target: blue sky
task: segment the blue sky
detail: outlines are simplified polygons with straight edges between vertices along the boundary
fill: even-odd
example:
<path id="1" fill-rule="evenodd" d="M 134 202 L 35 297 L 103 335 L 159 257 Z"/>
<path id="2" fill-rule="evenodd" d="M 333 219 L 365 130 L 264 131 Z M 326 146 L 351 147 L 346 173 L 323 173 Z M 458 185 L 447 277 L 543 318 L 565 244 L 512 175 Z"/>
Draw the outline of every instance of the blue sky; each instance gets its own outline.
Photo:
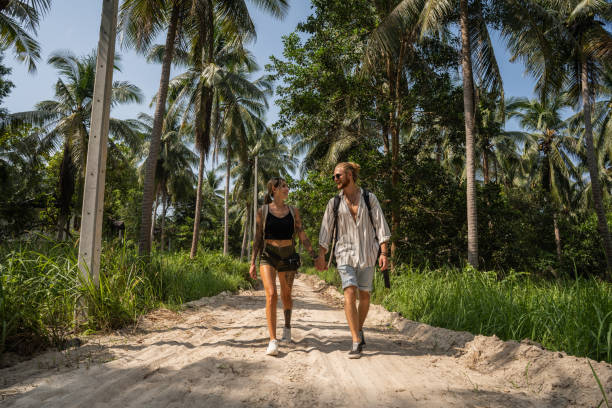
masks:
<path id="1" fill-rule="evenodd" d="M 55 0 L 49 14 L 44 17 L 39 30 L 38 38 L 42 48 L 42 57 L 36 74 L 29 74 L 25 66 L 15 60 L 9 50 L 6 54 L 4 64 L 13 69 L 10 79 L 16 84 L 11 94 L 4 102 L 5 107 L 11 112 L 31 110 L 36 102 L 53 98 L 53 86 L 57 78 L 56 71 L 45 62 L 53 51 L 69 50 L 77 55 L 83 55 L 91 52 L 97 45 L 99 31 L 102 1 L 96 0 Z M 279 21 L 259 10 L 250 2 L 249 6 L 258 34 L 256 42 L 249 46 L 262 69 L 268 63 L 270 55 L 282 56 L 282 36 L 294 32 L 297 22 L 304 21 L 311 11 L 309 0 L 293 0 L 288 14 L 284 20 Z M 114 108 L 112 115 L 119 118 L 134 118 L 140 112 L 152 113 L 153 109 L 148 106 L 158 87 L 161 70 L 161 65 L 146 63 L 143 57 L 129 50 L 124 50 L 118 47 L 118 52 L 122 55 L 121 72 L 114 75 L 116 80 L 128 80 L 141 88 L 145 97 L 143 103 L 139 105 L 133 104 Z M 523 76 L 523 67 L 519 64 L 510 64 L 508 54 L 499 40 L 494 39 L 496 52 L 502 75 L 507 96 L 533 96 L 533 79 Z M 278 110 L 272 100 L 266 122 L 270 124 L 277 120 Z M 515 129 L 517 125 L 510 123 L 507 128 Z M 160 38 L 160 44 L 165 39 Z"/>

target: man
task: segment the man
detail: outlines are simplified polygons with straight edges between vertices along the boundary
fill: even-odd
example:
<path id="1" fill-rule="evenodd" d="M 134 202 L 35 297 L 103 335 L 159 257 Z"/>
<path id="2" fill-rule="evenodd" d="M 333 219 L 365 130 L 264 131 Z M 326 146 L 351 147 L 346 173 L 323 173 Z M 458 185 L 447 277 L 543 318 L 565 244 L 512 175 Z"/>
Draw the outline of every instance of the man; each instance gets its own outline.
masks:
<path id="1" fill-rule="evenodd" d="M 378 260 L 381 270 L 388 269 L 388 242 L 390 238 L 390 231 L 377 198 L 372 193 L 368 193 L 371 210 L 371 220 L 364 197 L 364 191 L 355 184 L 358 178 L 360 166 L 350 161 L 337 164 L 332 177 L 340 193 L 337 220 L 337 240 L 334 248 L 338 272 L 340 273 L 344 295 L 345 312 L 352 338 L 352 346 L 349 352 L 349 358 L 359 358 L 366 343 L 363 332 L 363 325 L 369 309 L 374 271 L 380 246 L 381 251 Z M 318 270 L 326 270 L 325 254 L 334 238 L 334 197 L 328 203 L 322 222 L 319 238 L 319 255 L 314 263 Z M 357 294 L 359 298 L 359 304 L 356 308 Z"/>

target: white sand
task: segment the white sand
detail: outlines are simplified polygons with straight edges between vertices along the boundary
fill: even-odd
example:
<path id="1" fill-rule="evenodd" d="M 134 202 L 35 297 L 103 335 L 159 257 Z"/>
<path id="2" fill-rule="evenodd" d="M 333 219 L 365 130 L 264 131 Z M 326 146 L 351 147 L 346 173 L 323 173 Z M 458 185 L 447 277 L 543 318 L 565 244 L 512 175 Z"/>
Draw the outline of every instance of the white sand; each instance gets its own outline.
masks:
<path id="1" fill-rule="evenodd" d="M 263 291 L 246 291 L 236 295 L 224 294 L 190 303 L 182 314 L 161 309 L 143 318 L 135 330 L 103 336 L 90 336 L 82 347 L 63 352 L 48 352 L 28 361 L 0 370 L 0 405 L 12 407 L 255 407 L 305 407 L 595 407 L 602 397 L 585 358 L 575 358 L 562 353 L 546 351 L 534 344 L 501 341 L 495 337 L 475 336 L 468 333 L 450 331 L 408 321 L 377 306 L 372 307 L 366 325 L 366 348 L 361 360 L 349 360 L 346 354 L 351 341 L 339 293 L 314 277 L 302 275 L 296 280 L 294 291 L 293 334 L 295 344 L 282 344 L 278 358 L 264 355 L 268 340 L 264 309 Z M 609 364 L 592 362 L 608 394 L 612 397 L 612 368 Z M 279 337 L 283 320 L 279 307 Z"/>

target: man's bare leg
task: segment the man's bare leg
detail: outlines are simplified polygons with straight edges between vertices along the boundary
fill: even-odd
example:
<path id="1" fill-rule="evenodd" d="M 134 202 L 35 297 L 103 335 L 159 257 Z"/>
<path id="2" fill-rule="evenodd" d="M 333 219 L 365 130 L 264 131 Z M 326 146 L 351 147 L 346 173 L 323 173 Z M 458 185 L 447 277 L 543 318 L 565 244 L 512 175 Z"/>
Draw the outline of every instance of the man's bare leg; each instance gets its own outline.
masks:
<path id="1" fill-rule="evenodd" d="M 359 303 L 358 307 L 359 321 L 358 331 L 363 329 L 363 326 L 369 310 L 370 304 L 370 292 L 361 290 L 359 290 Z"/>
<path id="2" fill-rule="evenodd" d="M 356 303 L 357 287 L 354 286 L 350 286 L 344 289 L 344 307 L 347 320 L 351 334 L 353 343 L 357 343 L 360 341 L 358 336 L 359 326 L 359 315 L 357 310 Z"/>

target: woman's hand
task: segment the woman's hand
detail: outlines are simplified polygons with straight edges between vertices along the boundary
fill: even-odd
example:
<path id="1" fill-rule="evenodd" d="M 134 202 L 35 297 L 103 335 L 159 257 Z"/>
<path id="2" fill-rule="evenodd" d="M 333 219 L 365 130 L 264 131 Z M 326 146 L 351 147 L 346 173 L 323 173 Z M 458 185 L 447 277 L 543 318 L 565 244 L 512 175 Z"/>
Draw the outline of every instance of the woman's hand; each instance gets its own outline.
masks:
<path id="1" fill-rule="evenodd" d="M 249 273 L 251 278 L 254 280 L 258 279 L 257 278 L 257 272 L 256 265 L 251 263 Z"/>

